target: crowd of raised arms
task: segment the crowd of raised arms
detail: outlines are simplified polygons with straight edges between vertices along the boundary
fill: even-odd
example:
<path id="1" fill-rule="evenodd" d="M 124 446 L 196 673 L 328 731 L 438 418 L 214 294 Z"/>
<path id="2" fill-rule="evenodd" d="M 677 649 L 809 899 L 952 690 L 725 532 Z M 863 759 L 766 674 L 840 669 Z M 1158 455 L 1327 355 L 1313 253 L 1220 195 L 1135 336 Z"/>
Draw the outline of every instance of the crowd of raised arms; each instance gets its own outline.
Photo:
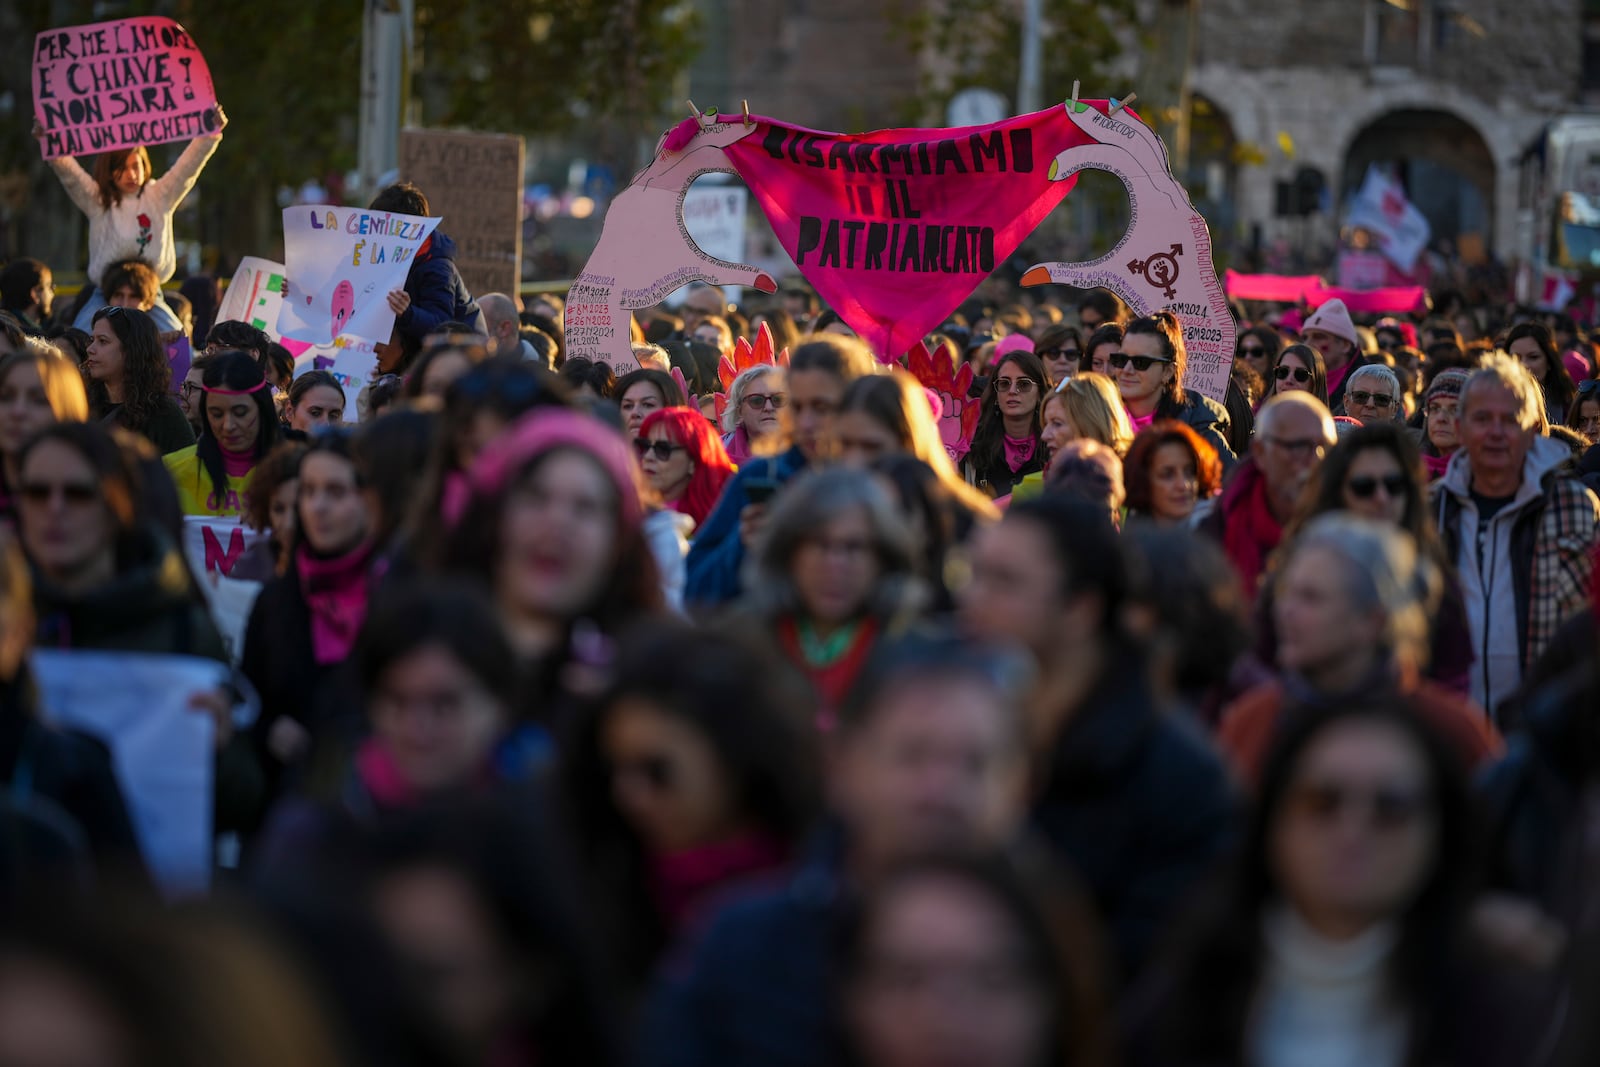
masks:
<path id="1" fill-rule="evenodd" d="M 144 149 L 50 163 L 90 223 L 89 281 L 77 301 L 55 300 L 50 265 L 20 257 L 0 269 L 0 1059 L 2 1067 L 556 1067 L 1224 1067 L 1566 1066 L 1600 1056 L 1600 824 L 1599 347 L 1570 316 L 1436 293 L 1437 316 L 1355 318 L 1345 306 L 1241 306 L 1232 378 L 1220 401 L 1185 385 L 1190 359 L 1173 315 L 1135 316 L 1108 291 L 1006 290 L 965 304 L 924 343 L 936 363 L 973 369 L 969 397 L 927 389 L 902 353 L 872 352 L 796 278 L 771 297 L 700 284 L 635 317 L 634 370 L 565 355 L 560 297 L 468 292 L 438 231 L 388 301 L 397 318 L 370 384 L 304 369 L 261 328 L 216 317 L 217 281 L 174 277 L 171 218 L 221 136 L 199 138 L 158 178 Z M 230 683 L 189 694 L 189 714 L 211 720 L 209 892 L 176 895 L 158 874 L 127 795 L 128 774 L 164 770 L 160 748 L 128 758 L 56 721 L 36 664 L 59 650 L 214 659 Z M 192 519 L 238 520 L 251 538 L 226 578 L 254 598 L 233 628 L 184 540 Z M 426 191 L 397 184 L 373 208 L 426 216 Z M 182 332 L 196 357 L 175 382 L 166 345 Z M 719 363 L 769 333 L 774 361 Z"/>

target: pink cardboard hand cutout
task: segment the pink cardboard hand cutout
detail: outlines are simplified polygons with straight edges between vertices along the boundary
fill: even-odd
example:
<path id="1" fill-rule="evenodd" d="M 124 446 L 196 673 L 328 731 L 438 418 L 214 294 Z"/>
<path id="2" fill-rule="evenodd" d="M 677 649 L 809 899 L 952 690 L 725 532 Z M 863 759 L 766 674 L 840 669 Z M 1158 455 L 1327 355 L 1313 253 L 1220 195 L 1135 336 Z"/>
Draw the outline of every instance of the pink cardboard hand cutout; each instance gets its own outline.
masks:
<path id="1" fill-rule="evenodd" d="M 942 442 L 952 460 L 959 464 L 968 452 L 981 414 L 981 400 L 968 396 L 974 376 L 970 365 L 964 362 L 957 371 L 950 347 L 940 344 L 937 356 L 930 352 L 924 343 L 919 341 L 908 352 L 908 367 L 911 373 L 938 402 L 939 409 L 936 413 Z"/>
<path id="2" fill-rule="evenodd" d="M 1185 386 L 1220 402 L 1225 399 L 1237 329 L 1212 261 L 1208 226 L 1171 170 L 1165 147 L 1157 135 L 1128 109 L 1109 115 L 1082 101 L 1064 104 L 1065 114 L 1096 144 L 1069 148 L 1057 154 L 1048 174 L 1053 181 L 1067 181 L 1084 169 L 1101 169 L 1118 177 L 1128 189 L 1132 219 L 1129 231 L 1108 254 L 1087 263 L 1040 263 L 1023 274 L 1023 286 L 1053 283 L 1112 290 L 1140 315 L 1171 309 L 1183 325 L 1187 358 Z"/>
<path id="3" fill-rule="evenodd" d="M 568 358 L 578 356 L 609 363 L 618 376 L 640 367 L 631 350 L 631 309 L 653 306 L 682 286 L 697 280 L 719 285 L 749 285 L 769 294 L 776 291 L 776 282 L 756 267 L 715 259 L 696 247 L 682 220 L 682 202 L 692 182 L 703 173 L 735 172 L 723 149 L 756 131 L 740 119 L 725 121 L 710 111 L 680 151 L 663 145 L 654 160 L 610 203 L 597 246 L 570 289 L 564 322 Z"/>

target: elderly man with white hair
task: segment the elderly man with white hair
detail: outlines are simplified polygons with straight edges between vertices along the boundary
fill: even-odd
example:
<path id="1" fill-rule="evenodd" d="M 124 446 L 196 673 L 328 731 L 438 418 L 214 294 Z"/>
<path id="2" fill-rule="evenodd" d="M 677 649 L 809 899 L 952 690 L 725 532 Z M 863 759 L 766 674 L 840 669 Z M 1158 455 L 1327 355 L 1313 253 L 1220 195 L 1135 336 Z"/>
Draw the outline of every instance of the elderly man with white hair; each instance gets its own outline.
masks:
<path id="1" fill-rule="evenodd" d="M 1593 566 L 1593 551 L 1600 528 L 1600 501 L 1580 482 L 1557 472 L 1569 449 L 1538 432 L 1543 402 L 1539 385 L 1515 359 L 1498 352 L 1466 380 L 1459 398 L 1458 433 L 1461 443 L 1434 491 L 1433 505 L 1438 528 L 1460 579 L 1477 660 L 1472 672 L 1471 696 L 1490 712 L 1520 685 L 1524 671 L 1540 656 L 1561 624 L 1586 606 Z"/>
<path id="2" fill-rule="evenodd" d="M 1347 378 L 1344 399 L 1345 414 L 1360 421 L 1363 425 L 1399 421 L 1403 415 L 1401 385 L 1393 370 L 1379 362 L 1358 367 Z"/>
<path id="3" fill-rule="evenodd" d="M 1249 457 L 1236 467 L 1216 508 L 1198 526 L 1221 544 L 1240 576 L 1248 596 L 1254 597 L 1269 556 L 1276 550 L 1306 484 L 1337 437 L 1333 418 L 1327 407 L 1307 392 L 1295 391 L 1272 396 L 1259 411 Z"/>

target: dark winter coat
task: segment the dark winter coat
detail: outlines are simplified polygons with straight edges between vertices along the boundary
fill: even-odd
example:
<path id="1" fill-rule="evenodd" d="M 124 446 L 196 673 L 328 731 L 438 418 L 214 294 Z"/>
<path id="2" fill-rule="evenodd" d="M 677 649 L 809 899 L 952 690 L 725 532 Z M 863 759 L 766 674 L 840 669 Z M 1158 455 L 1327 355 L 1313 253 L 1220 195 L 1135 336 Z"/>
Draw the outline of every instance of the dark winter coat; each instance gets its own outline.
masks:
<path id="1" fill-rule="evenodd" d="M 409 271 L 404 288 L 411 299 L 410 306 L 396 320 L 402 335 L 410 337 L 419 345 L 448 322 L 463 322 L 487 336 L 487 327 L 481 311 L 465 285 L 454 262 L 457 250 L 455 242 L 447 235 L 436 229 L 416 257 Z"/>

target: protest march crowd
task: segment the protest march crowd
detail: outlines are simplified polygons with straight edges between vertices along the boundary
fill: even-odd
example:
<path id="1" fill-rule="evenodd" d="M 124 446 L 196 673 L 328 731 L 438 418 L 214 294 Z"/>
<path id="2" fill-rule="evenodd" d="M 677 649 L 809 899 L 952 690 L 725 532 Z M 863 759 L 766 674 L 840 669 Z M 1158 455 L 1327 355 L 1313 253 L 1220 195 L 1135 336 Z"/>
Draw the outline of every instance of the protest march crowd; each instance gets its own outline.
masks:
<path id="1" fill-rule="evenodd" d="M 1187 387 L 1184 330 L 1170 312 L 1137 317 L 1110 291 L 1050 287 L 967 301 L 913 354 L 873 352 L 803 284 L 738 297 L 706 282 L 633 318 L 635 370 L 565 354 L 562 299 L 467 291 L 442 219 L 386 301 L 395 325 L 359 391 L 246 321 L 216 321 L 218 282 L 175 276 L 173 215 L 223 136 L 221 115 L 160 175 L 144 148 L 49 163 L 89 224 L 89 282 L 76 301 L 54 300 L 52 265 L 20 257 L 0 268 L 0 1056 L 5 1067 L 240 1064 L 1029 1067 L 1048 1065 L 1516 1065 L 1591 1062 L 1600 1048 L 1600 928 L 1587 879 L 1600 875 L 1600 636 L 1595 557 L 1600 517 L 1600 331 L 1485 294 L 1439 296 L 1440 315 L 1357 320 L 1343 303 L 1244 306 L 1225 403 Z M 203 859 L 181 893 L 170 875 L 176 827 L 195 823 Z M 371 209 L 427 218 L 427 191 L 402 182 L 379 192 Z M 109 741 L 74 725 L 126 693 L 135 705 Z M 175 698 L 162 729 L 205 741 L 184 767 L 166 739 L 133 737 Z M 912 370 L 923 359 L 958 370 L 968 396 L 938 397 Z M 195 520 L 236 523 L 249 537 L 195 554 Z M 180 336 L 195 356 L 180 376 L 167 357 Z M 160 673 L 199 659 L 214 672 Z"/>

